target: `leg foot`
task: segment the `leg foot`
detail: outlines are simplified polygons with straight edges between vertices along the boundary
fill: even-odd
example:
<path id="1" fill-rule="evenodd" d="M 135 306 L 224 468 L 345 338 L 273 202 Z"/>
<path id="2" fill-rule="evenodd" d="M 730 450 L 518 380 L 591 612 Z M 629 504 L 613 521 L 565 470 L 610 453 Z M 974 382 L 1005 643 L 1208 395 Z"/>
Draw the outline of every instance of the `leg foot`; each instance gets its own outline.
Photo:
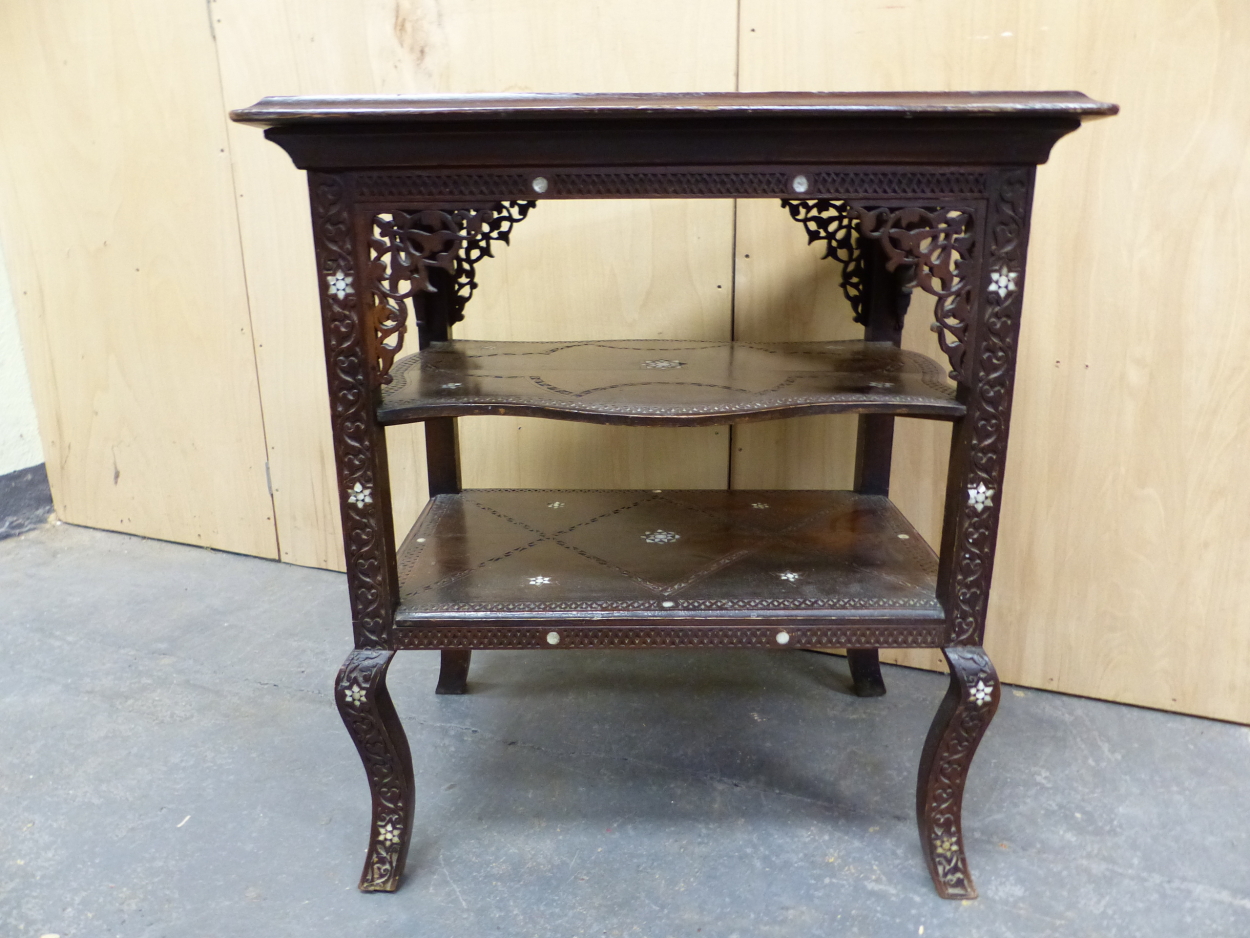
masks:
<path id="1" fill-rule="evenodd" d="M 387 650 L 356 650 L 348 658 L 337 676 L 335 695 L 340 714 L 359 751 L 368 779 L 372 796 L 372 818 L 369 847 L 359 887 L 363 891 L 396 891 L 409 847 L 413 807 L 413 773 L 407 740 L 386 688 L 385 676 L 395 652 Z"/>
<path id="2" fill-rule="evenodd" d="M 944 898 L 958 899 L 975 898 L 977 894 L 970 873 L 963 845 L 961 825 L 962 797 L 968 770 L 977 747 L 996 710 L 1000 695 L 1000 686 L 995 669 L 982 648 L 973 645 L 942 649 L 950 668 L 950 685 L 931 726 L 922 754 L 917 790 L 917 816 L 922 846 L 938 894 Z"/>
<path id="3" fill-rule="evenodd" d="M 442 649 L 441 654 L 441 668 L 435 693 L 440 695 L 449 694 L 464 694 L 468 693 L 467 682 L 467 676 L 470 664 L 471 650 L 465 649 Z"/>
<path id="4" fill-rule="evenodd" d="M 885 695 L 886 690 L 880 668 L 878 649 L 847 649 L 847 657 L 856 695 L 862 697 L 876 697 Z"/>

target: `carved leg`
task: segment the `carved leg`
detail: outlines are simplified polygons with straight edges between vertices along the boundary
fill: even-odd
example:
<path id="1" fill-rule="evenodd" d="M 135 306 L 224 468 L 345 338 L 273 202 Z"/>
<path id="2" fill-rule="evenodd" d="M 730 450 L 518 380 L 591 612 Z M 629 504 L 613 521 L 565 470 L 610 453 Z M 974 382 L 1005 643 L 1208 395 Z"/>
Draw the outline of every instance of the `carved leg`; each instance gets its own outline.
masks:
<path id="1" fill-rule="evenodd" d="M 449 694 L 464 694 L 468 692 L 467 685 L 467 676 L 470 664 L 471 650 L 465 649 L 442 649 L 441 654 L 441 665 L 439 677 L 435 692 L 440 695 Z"/>
<path id="2" fill-rule="evenodd" d="M 847 657 L 856 695 L 862 697 L 876 697 L 886 695 L 886 690 L 880 668 L 878 650 L 874 648 L 867 649 L 847 649 Z"/>
<path id="3" fill-rule="evenodd" d="M 997 708 L 1000 692 L 996 671 L 982 648 L 977 646 L 961 646 L 942 649 L 950 668 L 950 685 L 931 726 L 921 759 L 917 791 L 917 813 L 921 842 L 936 889 L 941 897 L 955 899 L 975 898 L 977 894 L 971 878 L 962 840 L 961 817 L 963 791 L 969 767 L 978 745 Z"/>
<path id="4" fill-rule="evenodd" d="M 340 714 L 360 753 L 372 793 L 372 819 L 368 852 L 359 886 L 362 891 L 395 891 L 402 873 L 409 845 L 413 807 L 413 773 L 409 748 L 402 726 L 387 691 L 384 677 L 395 652 L 388 650 L 356 650 L 349 656 L 337 677 L 335 695 Z"/>

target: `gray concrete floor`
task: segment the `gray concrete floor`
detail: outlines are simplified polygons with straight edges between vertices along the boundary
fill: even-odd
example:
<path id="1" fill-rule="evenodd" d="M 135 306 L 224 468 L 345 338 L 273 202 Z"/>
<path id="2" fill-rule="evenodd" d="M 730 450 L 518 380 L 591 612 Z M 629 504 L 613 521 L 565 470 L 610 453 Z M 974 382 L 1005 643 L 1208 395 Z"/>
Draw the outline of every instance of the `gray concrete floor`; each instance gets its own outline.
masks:
<path id="1" fill-rule="evenodd" d="M 979 753 L 968 788 L 965 830 L 981 900 L 960 903 L 937 899 L 924 869 L 913 818 L 913 779 L 922 740 L 946 682 L 940 675 L 887 667 L 888 697 L 869 701 L 852 697 L 843 659 L 792 652 L 477 652 L 468 697 L 435 697 L 436 653 L 406 653 L 392 667 L 391 688 L 413 747 L 418 788 L 417 833 L 405 884 L 396 895 L 362 895 L 355 890 L 369 818 L 363 770 L 331 702 L 331 679 L 348 650 L 348 609 L 342 576 L 237 556 L 60 525 L 0 542 L 0 617 L 5 651 L 0 686 L 0 937 L 204 936 L 688 936 L 760 938 L 771 936 L 1244 936 L 1250 934 L 1248 728 L 1027 690 L 1009 691 Z"/>

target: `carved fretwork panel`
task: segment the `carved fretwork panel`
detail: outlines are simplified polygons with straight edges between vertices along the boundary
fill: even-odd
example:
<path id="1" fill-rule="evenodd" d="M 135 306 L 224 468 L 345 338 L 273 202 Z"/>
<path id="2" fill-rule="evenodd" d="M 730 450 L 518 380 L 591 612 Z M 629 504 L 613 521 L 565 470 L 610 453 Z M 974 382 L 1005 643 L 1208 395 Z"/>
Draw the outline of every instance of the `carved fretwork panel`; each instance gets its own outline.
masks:
<path id="1" fill-rule="evenodd" d="M 984 263 L 980 276 L 975 351 L 966 363 L 971 389 L 967 415 L 958 425 L 952 456 L 947 508 L 947 528 L 943 540 L 939 596 L 947 607 L 953 643 L 980 644 L 984 630 L 1001 504 L 1022 297 L 1032 179 L 1031 168 L 1002 173 L 989 208 Z"/>
<path id="2" fill-rule="evenodd" d="M 375 330 L 378 372 L 382 383 L 389 383 L 392 363 L 402 347 L 410 317 L 415 319 L 421 327 L 424 305 L 416 300 L 418 294 L 438 291 L 431 281 L 431 270 L 441 269 L 450 274 L 454 293 L 449 302 L 449 325 L 463 320 L 463 310 L 478 285 L 474 274 L 477 263 L 492 255 L 494 241 L 508 243 L 513 226 L 523 220 L 536 203 L 529 201 L 501 202 L 482 208 L 435 208 L 406 211 L 392 210 L 372 216 L 368 281 Z"/>
<path id="3" fill-rule="evenodd" d="M 841 267 L 840 288 L 853 309 L 853 321 L 866 326 L 868 321 L 865 305 L 866 267 L 861 244 L 857 213 L 851 205 L 843 201 L 820 199 L 808 201 L 782 201 L 792 218 L 801 223 L 806 231 L 809 243 L 824 242 L 826 247 L 824 258 L 835 260 Z"/>
<path id="4" fill-rule="evenodd" d="M 918 287 L 936 298 L 934 330 L 950 364 L 950 378 L 967 383 L 964 356 L 968 340 L 972 292 L 975 280 L 976 219 L 969 209 L 911 206 L 896 208 L 861 205 L 845 201 L 820 199 L 804 201 L 782 200 L 792 217 L 803 224 L 810 243 L 825 241 L 827 256 L 842 265 L 841 287 L 854 311 L 854 321 L 866 325 L 865 284 L 867 273 L 864 248 L 868 239 L 880 244 L 887 271 L 906 271 L 907 287 Z"/>
<path id="5" fill-rule="evenodd" d="M 393 617 L 393 605 L 389 598 L 395 590 L 395 567 L 385 438 L 372 413 L 370 359 L 361 298 L 348 192 L 341 178 L 329 174 L 309 173 L 315 247 L 320 281 L 330 404 L 350 598 L 358 649 L 385 646 Z"/>
<path id="6" fill-rule="evenodd" d="M 912 267 L 915 286 L 936 297 L 934 330 L 951 366 L 950 377 L 967 384 L 967 373 L 964 361 L 972 310 L 972 293 L 975 282 L 975 219 L 970 211 L 953 208 L 921 208 L 912 206 L 899 209 L 857 207 L 862 237 L 877 240 L 885 255 L 887 269 L 893 271 L 902 266 Z"/>

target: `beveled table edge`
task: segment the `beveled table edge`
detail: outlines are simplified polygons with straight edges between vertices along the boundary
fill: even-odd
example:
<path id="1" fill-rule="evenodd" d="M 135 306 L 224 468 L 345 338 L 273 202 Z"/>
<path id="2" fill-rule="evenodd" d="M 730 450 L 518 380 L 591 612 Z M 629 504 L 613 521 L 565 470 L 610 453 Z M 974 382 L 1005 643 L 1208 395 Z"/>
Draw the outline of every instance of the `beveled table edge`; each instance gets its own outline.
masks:
<path id="1" fill-rule="evenodd" d="M 308 122 L 527 119 L 629 118 L 770 117 L 840 117 L 985 116 L 1070 117 L 1090 119 L 1118 114 L 1118 105 L 1095 100 L 1078 91 L 865 92 L 716 92 L 694 93 L 533 93 L 457 95 L 266 96 L 251 106 L 230 111 L 231 120 L 268 127 Z"/>

